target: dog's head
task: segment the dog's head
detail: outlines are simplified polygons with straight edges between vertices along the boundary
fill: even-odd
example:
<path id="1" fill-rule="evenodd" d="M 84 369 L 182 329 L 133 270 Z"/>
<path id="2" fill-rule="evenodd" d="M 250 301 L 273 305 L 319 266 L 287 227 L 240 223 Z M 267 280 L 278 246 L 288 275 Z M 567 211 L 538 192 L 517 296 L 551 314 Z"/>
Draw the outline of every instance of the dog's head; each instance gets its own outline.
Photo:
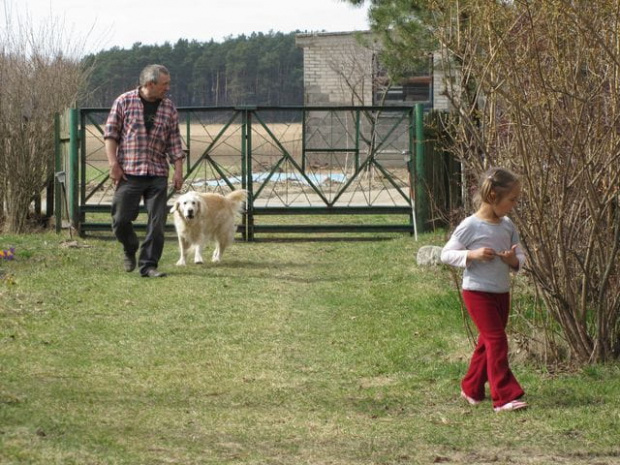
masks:
<path id="1" fill-rule="evenodd" d="M 175 201 L 174 205 L 171 210 L 171 213 L 178 212 L 183 218 L 187 220 L 191 220 L 195 218 L 199 213 L 201 208 L 201 199 L 196 193 L 192 192 L 187 193 L 182 195 Z"/>

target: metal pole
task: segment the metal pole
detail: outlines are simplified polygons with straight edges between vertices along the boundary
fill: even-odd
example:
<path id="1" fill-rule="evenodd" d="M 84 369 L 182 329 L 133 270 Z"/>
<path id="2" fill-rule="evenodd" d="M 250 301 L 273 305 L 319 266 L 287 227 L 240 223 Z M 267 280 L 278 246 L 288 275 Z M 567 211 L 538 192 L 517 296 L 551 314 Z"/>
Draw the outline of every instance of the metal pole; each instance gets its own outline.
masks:
<path id="1" fill-rule="evenodd" d="M 415 183 L 416 203 L 418 215 L 422 231 L 428 230 L 427 224 L 429 219 L 429 199 L 426 179 L 427 173 L 424 146 L 425 142 L 424 137 L 424 108 L 423 104 L 416 104 L 415 109 L 415 126 L 416 130 L 415 157 L 416 164 L 415 175 Z"/>
<path id="2" fill-rule="evenodd" d="M 252 139 L 251 135 L 252 129 L 252 109 L 246 108 L 241 111 L 242 123 L 241 139 L 242 163 L 242 187 L 246 189 L 248 193 L 246 204 L 246 213 L 244 217 L 245 223 L 244 241 L 248 242 L 254 240 L 254 229 L 253 200 L 254 198 L 252 172 Z"/>
<path id="3" fill-rule="evenodd" d="M 409 191 L 411 211 L 413 227 L 414 237 L 417 242 L 418 238 L 417 223 L 416 215 L 415 192 L 413 186 L 413 157 L 411 151 L 403 152 L 403 156 L 408 168 L 409 187 Z"/>
<path id="4" fill-rule="evenodd" d="M 78 140 L 79 142 L 78 127 L 78 110 L 72 107 L 69 111 L 69 171 L 68 188 L 65 197 L 68 198 L 68 203 L 70 215 L 70 228 L 74 226 L 79 230 L 79 214 L 78 191 L 79 159 Z"/>
<path id="5" fill-rule="evenodd" d="M 57 113 L 55 116 L 55 172 L 61 171 L 62 166 L 61 137 L 61 116 Z M 56 233 L 60 233 L 62 226 L 62 202 L 60 189 L 54 187 L 54 206 L 55 228 Z"/>

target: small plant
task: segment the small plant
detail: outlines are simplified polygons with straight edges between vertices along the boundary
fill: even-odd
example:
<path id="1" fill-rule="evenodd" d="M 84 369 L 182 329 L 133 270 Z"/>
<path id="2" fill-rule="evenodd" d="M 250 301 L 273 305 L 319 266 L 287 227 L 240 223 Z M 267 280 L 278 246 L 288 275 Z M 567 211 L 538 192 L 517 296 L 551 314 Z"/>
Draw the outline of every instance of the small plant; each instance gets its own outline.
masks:
<path id="1" fill-rule="evenodd" d="M 14 260 L 15 256 L 15 247 L 11 247 L 8 249 L 0 249 L 0 260 Z M 4 281 L 10 284 L 14 283 L 12 275 L 4 272 L 6 271 L 0 269 L 0 281 Z"/>
<path id="2" fill-rule="evenodd" d="M 15 256 L 15 248 L 13 247 L 8 248 L 10 249 L 4 250 L 0 250 L 0 259 L 7 260 L 13 260 Z"/>

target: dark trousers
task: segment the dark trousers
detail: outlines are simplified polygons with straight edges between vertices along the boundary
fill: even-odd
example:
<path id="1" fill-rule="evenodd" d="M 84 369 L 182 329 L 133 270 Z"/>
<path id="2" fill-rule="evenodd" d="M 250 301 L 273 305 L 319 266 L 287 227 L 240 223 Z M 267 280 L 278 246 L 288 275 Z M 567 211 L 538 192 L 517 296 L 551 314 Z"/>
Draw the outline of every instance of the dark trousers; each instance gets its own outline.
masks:
<path id="1" fill-rule="evenodd" d="M 148 268 L 156 268 L 163 252 L 165 237 L 165 229 L 167 217 L 167 178 L 152 176 L 127 176 L 127 181 L 121 180 L 115 191 L 112 203 L 112 228 L 117 240 L 121 243 L 126 254 L 135 254 L 139 247 L 139 241 L 132 224 L 138 217 L 141 199 L 143 200 L 148 214 L 148 218 L 146 234 L 141 246 L 138 261 L 139 271 L 143 276 Z"/>
<path id="2" fill-rule="evenodd" d="M 522 396 L 524 392 L 509 367 L 508 356 L 508 342 L 505 330 L 508 320 L 510 305 L 510 293 L 499 294 L 474 291 L 463 291 L 464 301 L 469 314 L 479 331 L 478 342 L 471 359 L 469 369 L 461 384 L 462 390 L 469 396 L 477 400 L 482 400 L 485 395 L 485 382 L 489 382 L 492 401 L 494 407 L 500 406 L 517 399 Z"/>

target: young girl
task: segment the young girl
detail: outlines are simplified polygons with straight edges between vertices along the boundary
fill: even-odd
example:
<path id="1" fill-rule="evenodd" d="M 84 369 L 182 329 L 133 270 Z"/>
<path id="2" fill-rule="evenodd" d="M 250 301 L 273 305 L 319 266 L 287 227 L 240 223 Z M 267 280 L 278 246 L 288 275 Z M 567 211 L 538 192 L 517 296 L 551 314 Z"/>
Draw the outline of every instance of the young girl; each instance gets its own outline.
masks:
<path id="1" fill-rule="evenodd" d="M 466 218 L 460 223 L 443 249 L 441 255 L 442 262 L 457 267 L 464 267 L 462 287 L 465 306 L 479 332 L 479 338 L 472 357 L 468 371 L 461 383 L 461 396 L 472 405 L 480 403 L 485 398 L 485 383 L 489 382 L 493 407 L 496 412 L 522 409 L 527 407 L 526 402 L 520 400 L 524 392 L 509 368 L 507 336 L 505 330 L 508 320 L 510 304 L 510 271 L 516 272 L 522 268 L 525 257 L 519 245 L 519 235 L 513 223 L 507 216 L 516 204 L 521 190 L 519 178 L 507 169 L 493 168 L 486 172 L 481 181 L 478 195 L 480 206 L 475 214 Z"/>

